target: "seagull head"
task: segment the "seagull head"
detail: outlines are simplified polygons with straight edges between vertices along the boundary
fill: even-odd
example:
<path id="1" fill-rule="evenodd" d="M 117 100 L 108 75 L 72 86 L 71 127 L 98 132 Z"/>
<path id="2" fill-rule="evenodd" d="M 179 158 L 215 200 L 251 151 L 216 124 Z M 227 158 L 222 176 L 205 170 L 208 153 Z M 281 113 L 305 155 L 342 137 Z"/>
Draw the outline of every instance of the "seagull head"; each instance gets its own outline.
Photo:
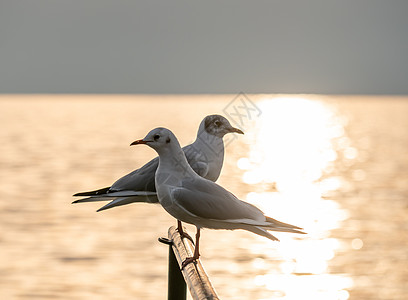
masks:
<path id="1" fill-rule="evenodd" d="M 160 152 L 161 149 L 168 148 L 175 145 L 179 147 L 180 147 L 176 137 L 175 136 L 170 130 L 165 128 L 160 127 L 152 130 L 142 139 L 134 141 L 130 145 L 134 145 L 145 144 L 152 148 L 158 152 Z"/>
<path id="2" fill-rule="evenodd" d="M 236 133 L 243 134 L 245 133 L 241 130 L 232 126 L 228 120 L 224 117 L 220 115 L 210 115 L 205 117 L 200 126 L 200 131 L 202 128 L 209 134 L 219 137 L 219 138 L 223 138 L 225 134 L 234 132 Z"/>

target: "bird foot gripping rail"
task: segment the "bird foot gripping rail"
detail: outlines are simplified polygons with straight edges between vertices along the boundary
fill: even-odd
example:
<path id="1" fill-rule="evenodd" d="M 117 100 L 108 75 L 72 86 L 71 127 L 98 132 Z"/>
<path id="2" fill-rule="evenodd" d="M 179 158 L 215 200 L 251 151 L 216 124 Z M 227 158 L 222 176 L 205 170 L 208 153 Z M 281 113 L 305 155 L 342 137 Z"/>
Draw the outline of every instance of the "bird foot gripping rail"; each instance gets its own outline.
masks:
<path id="1" fill-rule="evenodd" d="M 169 227 L 168 238 L 159 238 L 159 241 L 169 245 L 169 259 L 168 282 L 168 300 L 181 299 L 186 299 L 186 284 L 188 287 L 191 295 L 194 300 L 204 300 L 208 299 L 215 300 L 219 299 L 202 265 L 200 260 L 187 265 L 181 270 L 182 262 L 188 257 L 192 257 L 194 250 L 194 245 L 189 239 L 181 237 L 175 226 Z"/>

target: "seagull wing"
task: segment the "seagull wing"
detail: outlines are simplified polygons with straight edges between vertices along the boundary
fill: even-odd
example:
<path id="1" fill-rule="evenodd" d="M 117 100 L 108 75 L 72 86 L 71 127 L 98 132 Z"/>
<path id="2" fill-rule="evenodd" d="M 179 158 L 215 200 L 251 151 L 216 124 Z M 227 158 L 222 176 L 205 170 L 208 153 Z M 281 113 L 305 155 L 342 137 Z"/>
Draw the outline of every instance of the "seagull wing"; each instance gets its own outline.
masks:
<path id="1" fill-rule="evenodd" d="M 113 184 L 110 190 L 113 191 L 121 191 L 125 190 L 138 191 L 149 191 L 154 192 L 156 191 L 155 186 L 155 173 L 157 169 L 159 161 L 158 157 L 156 157 L 137 170 L 135 170 L 119 179 Z"/>
<path id="2" fill-rule="evenodd" d="M 236 221 L 240 220 L 255 221 L 265 223 L 265 217 L 262 211 L 250 204 L 240 200 L 235 196 L 220 186 L 213 182 L 199 177 L 182 179 L 181 185 L 172 191 L 172 196 L 176 204 L 183 208 L 187 212 L 195 216 L 206 219 L 211 219 L 223 221 L 233 220 Z"/>
<path id="3" fill-rule="evenodd" d="M 244 229 L 273 240 L 278 241 L 276 237 L 269 233 L 267 230 L 305 234 L 299 227 L 278 221 L 269 217 L 266 217 L 261 210 L 254 206 L 237 198 L 231 193 L 220 186 L 210 181 L 196 177 L 183 180 L 181 186 L 174 188 L 171 194 L 175 204 L 186 213 L 193 217 L 197 217 L 203 219 L 204 223 L 213 220 L 218 228 L 231 229 Z M 223 223 L 226 227 L 218 227 Z"/>
<path id="4" fill-rule="evenodd" d="M 154 192 L 150 195 L 144 195 L 146 196 L 139 195 L 135 197 L 118 197 L 96 211 L 98 212 L 115 207 L 137 202 L 152 203 L 159 203 L 157 196 Z"/>

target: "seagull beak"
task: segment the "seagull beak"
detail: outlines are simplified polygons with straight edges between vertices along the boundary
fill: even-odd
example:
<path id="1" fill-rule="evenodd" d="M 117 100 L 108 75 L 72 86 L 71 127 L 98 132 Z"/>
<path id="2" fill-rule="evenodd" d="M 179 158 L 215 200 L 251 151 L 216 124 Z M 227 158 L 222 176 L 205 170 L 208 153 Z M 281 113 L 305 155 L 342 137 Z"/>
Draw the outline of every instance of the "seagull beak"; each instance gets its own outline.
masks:
<path id="1" fill-rule="evenodd" d="M 131 143 L 130 146 L 135 145 L 143 144 L 147 144 L 149 142 L 142 139 L 139 140 L 137 140 Z"/>
<path id="2" fill-rule="evenodd" d="M 245 133 L 241 130 L 237 128 L 231 127 L 229 131 L 231 132 L 235 132 L 240 134 L 244 134 Z"/>

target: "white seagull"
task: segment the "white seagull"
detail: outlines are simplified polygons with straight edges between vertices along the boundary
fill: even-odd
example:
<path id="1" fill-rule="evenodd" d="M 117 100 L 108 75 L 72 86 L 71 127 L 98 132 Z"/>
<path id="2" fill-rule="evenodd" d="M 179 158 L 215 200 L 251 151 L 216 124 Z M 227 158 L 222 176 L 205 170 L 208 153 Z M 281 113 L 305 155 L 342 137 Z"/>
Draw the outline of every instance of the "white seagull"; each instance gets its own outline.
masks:
<path id="1" fill-rule="evenodd" d="M 224 153 L 224 148 L 223 137 L 228 133 L 243 133 L 240 129 L 234 128 L 226 118 L 220 115 L 209 115 L 204 118 L 200 124 L 198 131 L 196 140 L 191 144 L 182 148 L 192 169 L 199 175 L 210 180 L 215 181 L 218 179 L 223 165 Z M 74 195 L 88 198 L 77 200 L 71 203 L 77 203 L 113 200 L 104 206 L 97 210 L 98 212 L 110 208 L 136 202 L 158 203 L 155 185 L 155 173 L 159 163 L 159 158 L 156 157 L 140 168 L 126 175 L 115 182 L 112 186 L 88 192 L 81 192 Z M 178 221 L 178 227 L 182 233 L 181 223 Z"/>
<path id="2" fill-rule="evenodd" d="M 191 168 L 177 139 L 171 131 L 165 128 L 156 128 L 149 132 L 145 138 L 134 142 L 130 145 L 146 144 L 159 154 L 159 165 L 156 172 L 155 180 L 158 199 L 160 203 L 167 212 L 178 220 L 195 225 L 197 229 L 194 255 L 183 262 L 182 267 L 199 258 L 199 241 L 201 228 L 220 229 L 241 229 L 249 231 L 273 240 L 278 241 L 276 237 L 269 233 L 268 230 L 275 231 L 298 233 L 304 234 L 302 228 L 278 221 L 265 215 L 262 211 L 253 205 L 240 200 L 231 193 L 219 185 L 207 179 L 201 177 Z"/>

